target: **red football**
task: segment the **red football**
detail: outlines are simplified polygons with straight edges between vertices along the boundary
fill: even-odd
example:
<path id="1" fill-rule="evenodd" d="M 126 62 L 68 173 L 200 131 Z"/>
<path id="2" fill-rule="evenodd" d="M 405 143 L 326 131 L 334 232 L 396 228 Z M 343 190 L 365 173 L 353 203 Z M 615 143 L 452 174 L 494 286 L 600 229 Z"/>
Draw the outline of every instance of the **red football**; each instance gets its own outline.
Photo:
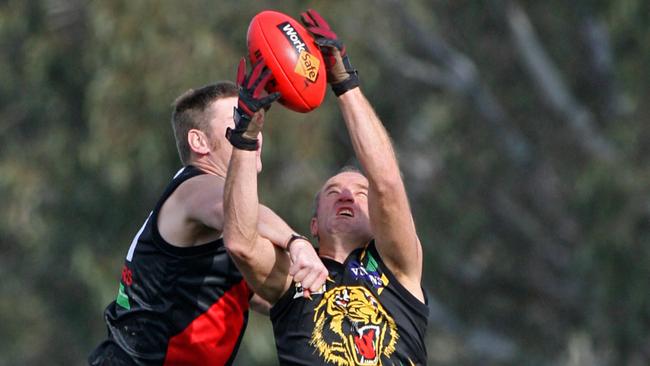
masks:
<path id="1" fill-rule="evenodd" d="M 308 112 L 316 108 L 322 103 L 326 89 L 326 75 L 325 66 L 321 52 L 310 33 L 297 21 L 285 14 L 274 11 L 264 11 L 257 14 L 250 23 L 247 34 L 247 42 L 250 60 L 254 64 L 261 56 L 273 75 L 273 80 L 267 84 L 267 92 L 279 91 L 281 95 L 279 102 L 288 108 L 298 112 Z"/>

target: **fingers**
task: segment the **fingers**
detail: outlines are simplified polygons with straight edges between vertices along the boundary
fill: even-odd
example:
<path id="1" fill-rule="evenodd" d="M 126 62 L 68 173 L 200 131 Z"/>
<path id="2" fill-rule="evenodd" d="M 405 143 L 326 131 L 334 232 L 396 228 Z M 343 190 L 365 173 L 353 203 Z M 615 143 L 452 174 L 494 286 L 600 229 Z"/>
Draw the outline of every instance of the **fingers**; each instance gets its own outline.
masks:
<path id="1" fill-rule="evenodd" d="M 296 266 L 296 268 L 293 267 L 295 266 L 291 266 L 289 271 L 290 275 L 292 275 L 295 282 L 299 282 L 302 283 L 303 281 L 311 271 L 311 268 L 302 267 Z M 295 273 L 291 274 L 292 270 Z M 303 287 L 305 287 L 304 284 Z"/>
<path id="2" fill-rule="evenodd" d="M 280 93 L 276 92 L 261 98 L 268 83 L 273 77 L 271 70 L 265 64 L 263 58 L 258 59 L 252 68 L 250 74 L 246 75 L 246 63 L 245 58 L 241 58 L 237 73 L 237 83 L 240 88 L 240 92 L 238 105 L 246 114 L 251 115 L 262 108 L 268 109 L 272 103 L 281 97 Z"/>
<path id="3" fill-rule="evenodd" d="M 303 289 L 307 289 L 313 292 L 317 291 L 320 287 L 321 286 L 318 286 L 316 282 L 317 282 L 319 276 L 318 272 L 311 271 L 299 282 L 301 282 Z"/>
<path id="4" fill-rule="evenodd" d="M 337 39 L 337 35 L 332 30 L 328 23 L 313 9 L 309 9 L 301 14 L 301 21 L 306 27 L 309 32 L 318 37 L 321 37 L 329 39 Z"/>
<path id="5" fill-rule="evenodd" d="M 326 29 L 322 27 L 308 27 L 309 32 L 310 32 L 318 37 L 321 37 L 329 39 L 337 39 L 337 35 L 335 33 L 328 29 Z"/>
<path id="6" fill-rule="evenodd" d="M 328 271 L 314 250 L 307 241 L 307 246 L 301 247 L 292 246 L 292 263 L 289 269 L 289 273 L 295 282 L 300 282 L 303 288 L 310 290 L 313 292 L 320 290 L 327 279 L 328 275 Z M 300 241 L 296 241 L 293 243 L 297 243 Z"/>
<path id="7" fill-rule="evenodd" d="M 309 288 L 312 292 L 316 292 L 323 288 L 327 280 L 329 272 L 323 267 L 320 271 L 314 271 L 313 273 L 315 277 Z"/>
<path id="8" fill-rule="evenodd" d="M 241 108 L 244 112 L 246 115 L 251 116 L 256 112 L 256 110 L 252 110 L 240 97 L 240 100 L 238 102 L 238 108 Z"/>
<path id="9" fill-rule="evenodd" d="M 314 21 L 308 13 L 309 12 L 304 12 L 300 14 L 301 21 L 305 26 L 310 27 L 314 27 L 318 26 L 314 23 Z"/>
<path id="10" fill-rule="evenodd" d="M 259 101 L 260 105 L 265 109 L 267 110 L 269 109 L 271 104 L 281 97 L 281 93 L 277 92 L 275 92 L 263 98 Z"/>
<path id="11" fill-rule="evenodd" d="M 320 14 L 316 11 L 312 9 L 308 9 L 307 12 L 310 17 L 313 21 L 315 23 L 319 26 L 325 28 L 329 30 L 331 30 L 331 28 L 327 21 L 324 20 Z"/>
<path id="12" fill-rule="evenodd" d="M 316 290 L 317 290 L 323 287 L 325 284 L 328 278 L 329 273 L 328 272 L 324 267 L 323 269 L 318 276 L 315 282 L 316 287 L 317 286 Z"/>
<path id="13" fill-rule="evenodd" d="M 238 86 L 242 86 L 244 83 L 246 75 L 246 62 L 245 57 L 242 57 L 239 63 L 237 71 L 237 76 L 236 81 Z"/>
<path id="14" fill-rule="evenodd" d="M 303 268 L 297 272 L 294 276 L 294 281 L 299 282 L 304 290 L 309 290 L 313 293 L 318 291 L 322 288 L 325 283 L 327 279 L 328 273 L 325 268 L 318 268 L 320 269 L 312 268 Z"/>
<path id="15" fill-rule="evenodd" d="M 316 40 L 315 38 L 315 43 L 320 47 L 325 47 L 333 49 L 341 50 L 342 46 L 341 42 L 335 39 L 321 38 L 317 38 Z"/>
<path id="16" fill-rule="evenodd" d="M 245 88 L 247 89 L 253 94 L 252 92 L 259 83 L 262 74 L 266 67 L 262 58 L 260 58 L 253 66 L 253 68 L 250 74 L 246 79 L 246 83 Z"/>
<path id="17" fill-rule="evenodd" d="M 293 277 L 295 282 L 300 282 L 304 288 L 309 288 L 313 291 L 320 289 L 327 279 L 329 274 L 326 268 L 319 259 L 315 259 L 319 263 L 313 262 L 306 263 L 297 261 L 292 264 L 289 269 L 289 274 Z"/>
<path id="18" fill-rule="evenodd" d="M 263 71 L 259 77 L 255 81 L 253 85 L 253 97 L 257 99 L 261 94 L 264 89 L 265 89 L 266 85 L 273 75 L 272 74 L 270 69 L 269 69 L 264 65 Z"/>
<path id="19" fill-rule="evenodd" d="M 308 271 L 309 270 L 305 268 L 304 264 L 300 263 L 297 261 L 293 261 L 289 269 L 289 275 L 293 276 L 295 282 L 300 282 L 300 278 L 301 279 L 305 276 Z M 298 273 L 301 271 L 305 272 L 300 275 Z"/>

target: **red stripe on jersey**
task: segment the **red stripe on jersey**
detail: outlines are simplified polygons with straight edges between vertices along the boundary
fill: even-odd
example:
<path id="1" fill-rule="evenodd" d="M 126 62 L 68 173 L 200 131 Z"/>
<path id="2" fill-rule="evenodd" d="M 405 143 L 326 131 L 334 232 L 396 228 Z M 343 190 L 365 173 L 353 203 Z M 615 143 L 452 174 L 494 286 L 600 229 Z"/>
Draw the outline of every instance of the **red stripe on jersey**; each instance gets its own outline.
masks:
<path id="1" fill-rule="evenodd" d="M 164 365 L 223 365 L 229 360 L 241 333 L 244 321 L 244 313 L 249 307 L 249 298 L 251 293 L 246 283 L 242 281 L 232 287 L 225 293 L 203 314 L 198 317 L 181 332 L 170 339 Z"/>

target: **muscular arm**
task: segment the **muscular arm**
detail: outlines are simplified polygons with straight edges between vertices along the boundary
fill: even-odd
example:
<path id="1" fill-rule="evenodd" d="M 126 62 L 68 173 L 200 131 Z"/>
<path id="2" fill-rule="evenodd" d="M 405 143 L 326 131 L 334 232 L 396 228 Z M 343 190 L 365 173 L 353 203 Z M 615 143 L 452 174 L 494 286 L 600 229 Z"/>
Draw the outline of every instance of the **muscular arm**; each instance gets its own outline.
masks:
<path id="1" fill-rule="evenodd" d="M 250 299 L 249 304 L 251 309 L 260 314 L 268 316 L 270 315 L 270 310 L 272 306 L 272 304 L 260 297 L 260 296 L 256 294 Z"/>
<path id="2" fill-rule="evenodd" d="M 166 240 L 175 245 L 182 246 L 188 246 L 199 245 L 214 240 L 222 235 L 224 223 L 224 216 L 223 199 L 225 182 L 223 178 L 210 174 L 205 174 L 190 179 L 181 185 L 164 204 L 158 222 L 160 232 Z M 273 244 L 285 249 L 287 239 L 294 231 L 279 217 L 271 209 L 260 204 L 259 211 L 258 229 L 261 236 L 266 238 Z"/>
<path id="3" fill-rule="evenodd" d="M 301 282 L 305 288 L 314 291 L 323 285 L 328 272 L 307 240 L 295 240 L 289 249 L 289 254 L 285 251 L 288 240 L 294 232 L 286 223 L 268 208 L 258 204 L 256 161 L 255 152 L 233 149 L 224 192 L 224 242 L 231 256 L 253 290 L 268 302 L 275 303 L 291 284 L 291 275 L 296 282 Z"/>
<path id="4" fill-rule="evenodd" d="M 303 287 L 311 289 L 320 287 L 325 280 L 328 272 L 307 240 L 294 240 L 295 245 L 291 245 L 288 253 L 270 242 L 280 244 L 283 248 L 287 246 L 293 233 L 286 223 L 265 207 L 260 207 L 257 192 L 257 182 L 256 151 L 259 147 L 258 137 L 263 125 L 265 108 L 280 97 L 279 92 L 264 96 L 264 87 L 271 77 L 271 72 L 265 65 L 262 59 L 258 60 L 249 75 L 245 75 L 245 58 L 238 63 L 237 82 L 240 87 L 238 105 L 234 112 L 235 129 L 227 128 L 226 137 L 233 146 L 224 191 L 224 239 L 226 247 L 250 286 L 264 299 L 274 304 L 291 284 L 290 274 L 295 282 L 302 282 Z"/>
<path id="5" fill-rule="evenodd" d="M 253 290 L 264 299 L 273 303 L 284 293 L 290 284 L 289 272 L 290 258 L 285 251 L 271 244 L 269 240 L 260 236 L 258 232 L 258 217 L 260 210 L 257 193 L 257 183 L 256 160 L 255 152 L 233 149 L 224 191 L 224 241 L 229 252 Z M 265 208 L 261 210 L 268 215 Z"/>
<path id="6" fill-rule="evenodd" d="M 389 136 L 381 122 L 359 88 L 354 88 L 341 95 L 338 100 L 357 158 L 365 171 L 369 182 L 368 196 L 370 221 L 377 248 L 385 262 L 401 283 L 415 296 L 423 301 L 423 296 L 420 284 L 422 272 L 422 248 L 418 238 L 395 153 Z"/>

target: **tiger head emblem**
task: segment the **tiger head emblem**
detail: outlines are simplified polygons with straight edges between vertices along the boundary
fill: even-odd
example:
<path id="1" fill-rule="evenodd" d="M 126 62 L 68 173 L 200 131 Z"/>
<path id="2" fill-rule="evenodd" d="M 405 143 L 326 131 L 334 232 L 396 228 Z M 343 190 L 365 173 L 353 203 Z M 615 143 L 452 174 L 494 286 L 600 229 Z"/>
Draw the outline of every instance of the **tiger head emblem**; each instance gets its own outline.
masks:
<path id="1" fill-rule="evenodd" d="M 366 288 L 358 286 L 351 287 L 337 287 L 327 291 L 314 311 L 314 320 L 315 324 L 310 343 L 326 361 L 341 366 L 364 365 L 381 365 L 381 356 L 389 356 L 395 351 L 395 347 L 398 337 L 397 328 L 394 321 L 371 292 Z"/>

